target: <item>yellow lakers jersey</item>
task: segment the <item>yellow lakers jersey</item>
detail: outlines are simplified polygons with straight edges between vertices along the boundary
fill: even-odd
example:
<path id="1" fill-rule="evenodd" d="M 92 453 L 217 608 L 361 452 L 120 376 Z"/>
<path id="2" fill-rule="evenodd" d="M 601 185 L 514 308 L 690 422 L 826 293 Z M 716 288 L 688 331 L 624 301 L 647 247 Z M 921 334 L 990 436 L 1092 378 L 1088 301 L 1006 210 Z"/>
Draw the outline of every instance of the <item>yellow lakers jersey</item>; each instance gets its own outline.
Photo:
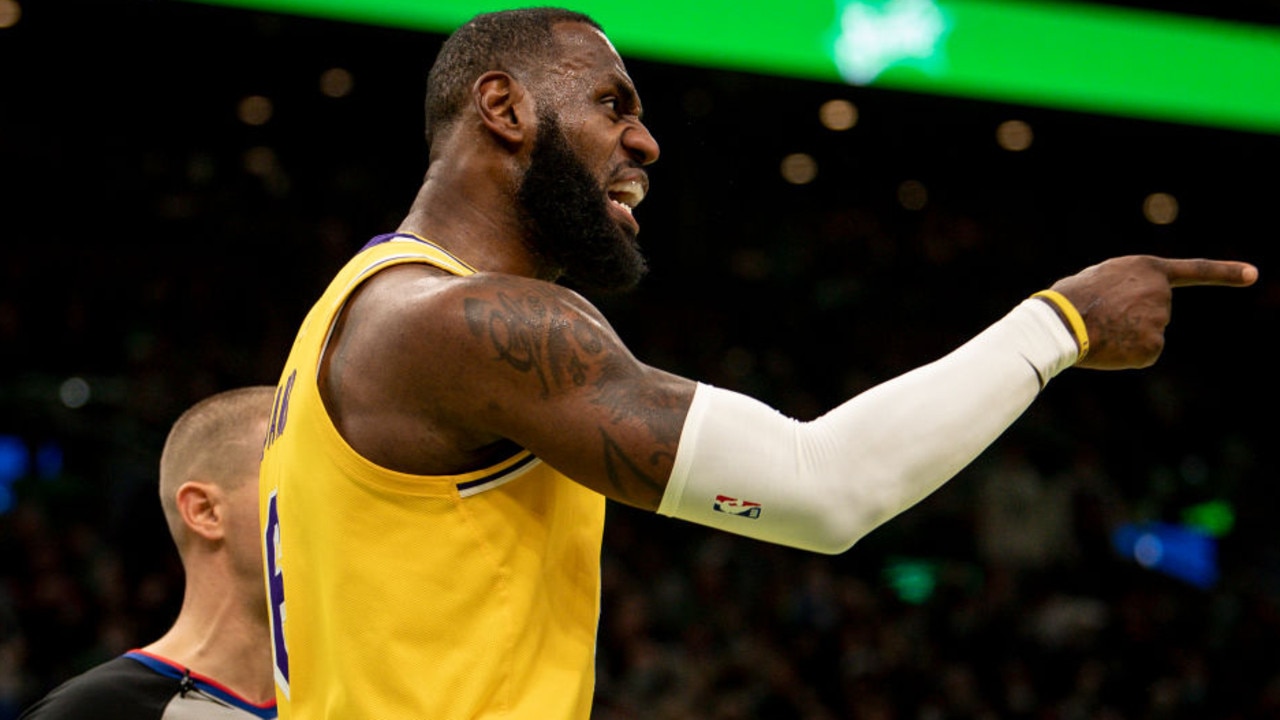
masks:
<path id="1" fill-rule="evenodd" d="M 331 326 L 353 290 L 377 271 L 402 263 L 427 263 L 462 276 L 474 270 L 418 236 L 396 234 L 376 237 L 341 270 L 303 322 L 282 374 L 261 467 L 260 508 L 280 719 L 285 720 L 438 720 L 490 718 L 581 719 L 589 717 L 594 684 L 594 656 L 599 609 L 600 551 L 605 511 L 604 497 L 573 482 L 524 451 L 494 466 L 457 476 L 419 476 L 392 471 L 370 462 L 348 446 L 331 421 L 318 394 L 317 372 Z"/>

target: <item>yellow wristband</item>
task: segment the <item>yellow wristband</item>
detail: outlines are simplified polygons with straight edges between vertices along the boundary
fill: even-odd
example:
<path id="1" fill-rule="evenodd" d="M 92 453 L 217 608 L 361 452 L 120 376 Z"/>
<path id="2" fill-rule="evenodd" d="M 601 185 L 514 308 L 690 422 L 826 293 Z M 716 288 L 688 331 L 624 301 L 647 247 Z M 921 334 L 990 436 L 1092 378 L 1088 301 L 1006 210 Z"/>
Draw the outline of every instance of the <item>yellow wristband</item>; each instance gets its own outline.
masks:
<path id="1" fill-rule="evenodd" d="M 1044 290 L 1035 293 L 1030 297 L 1037 298 L 1042 298 L 1052 303 L 1067 320 L 1079 346 L 1079 353 L 1076 362 L 1083 360 L 1089 351 L 1089 339 L 1087 329 L 1082 316 L 1071 302 L 1059 292 L 1052 290 Z"/>

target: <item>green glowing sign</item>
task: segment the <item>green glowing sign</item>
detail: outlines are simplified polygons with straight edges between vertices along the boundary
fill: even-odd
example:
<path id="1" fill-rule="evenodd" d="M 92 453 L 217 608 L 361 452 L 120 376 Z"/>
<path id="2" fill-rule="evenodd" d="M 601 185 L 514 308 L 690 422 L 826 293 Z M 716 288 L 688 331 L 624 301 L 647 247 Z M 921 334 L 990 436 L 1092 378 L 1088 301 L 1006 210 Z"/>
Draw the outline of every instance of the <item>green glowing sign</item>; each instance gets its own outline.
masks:
<path id="1" fill-rule="evenodd" d="M 1218 500 L 1213 500 L 1190 507 L 1184 510 L 1182 514 L 1184 524 L 1199 530 L 1207 535 L 1214 537 L 1222 537 L 1228 534 L 1234 525 L 1235 515 L 1232 505 L 1228 501 Z"/>
<path id="2" fill-rule="evenodd" d="M 895 557 L 888 560 L 882 571 L 882 576 L 902 601 L 915 605 L 922 604 L 930 598 L 936 589 L 939 569 L 938 563 L 921 559 Z"/>
<path id="3" fill-rule="evenodd" d="M 787 3 L 734 0 L 654 0 L 641 4 L 582 0 L 568 4 L 599 19 L 624 56 L 672 63 L 1091 112 L 1280 134 L 1280 28 L 1084 3 L 978 0 L 793 0 Z M 475 0 L 194 0 L 207 3 L 444 33 L 478 12 L 541 2 L 494 3 Z"/>

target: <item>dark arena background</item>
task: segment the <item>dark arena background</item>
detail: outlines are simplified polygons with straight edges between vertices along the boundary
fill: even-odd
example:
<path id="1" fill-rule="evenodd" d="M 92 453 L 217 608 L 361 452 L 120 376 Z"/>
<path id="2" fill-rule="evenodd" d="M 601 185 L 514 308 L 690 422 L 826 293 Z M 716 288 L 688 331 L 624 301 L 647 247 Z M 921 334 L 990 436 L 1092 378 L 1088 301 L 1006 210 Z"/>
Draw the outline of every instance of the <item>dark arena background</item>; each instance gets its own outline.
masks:
<path id="1" fill-rule="evenodd" d="M 634 294 L 597 300 L 638 357 L 655 365 L 754 395 L 801 419 L 812 418 L 850 395 L 944 354 L 1051 281 L 1110 256 L 1133 253 L 1250 260 L 1262 275 L 1251 289 L 1180 288 L 1163 358 L 1147 371 L 1069 371 L 1052 382 L 1035 406 L 954 481 L 838 557 L 814 556 L 612 506 L 605 540 L 597 719 L 1209 720 L 1280 717 L 1280 568 L 1276 359 L 1280 133 L 868 87 L 642 59 L 627 60 L 663 156 L 651 169 L 652 193 L 637 212 L 652 273 Z M 158 455 L 169 425 L 193 401 L 236 385 L 274 383 L 296 326 L 333 271 L 371 236 L 395 228 L 425 172 L 421 97 L 439 33 L 170 0 L 0 0 L 0 720 L 78 671 L 159 636 L 177 613 L 184 579 L 155 498 Z M 1280 29 L 1280 3 L 1244 1 L 1149 3 L 1149 8 Z"/>

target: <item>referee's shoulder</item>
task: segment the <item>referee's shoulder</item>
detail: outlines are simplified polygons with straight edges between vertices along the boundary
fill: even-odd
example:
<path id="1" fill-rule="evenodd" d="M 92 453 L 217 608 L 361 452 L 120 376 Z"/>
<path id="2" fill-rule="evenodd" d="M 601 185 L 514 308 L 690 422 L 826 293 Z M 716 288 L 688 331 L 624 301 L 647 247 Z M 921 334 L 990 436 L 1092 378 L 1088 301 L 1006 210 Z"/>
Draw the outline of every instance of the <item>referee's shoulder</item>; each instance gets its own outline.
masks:
<path id="1" fill-rule="evenodd" d="M 142 664 L 125 656 L 119 656 L 87 670 L 66 680 L 28 707 L 18 716 L 19 720 L 160 720 L 169 700 L 175 692 L 175 682 L 151 670 Z"/>

